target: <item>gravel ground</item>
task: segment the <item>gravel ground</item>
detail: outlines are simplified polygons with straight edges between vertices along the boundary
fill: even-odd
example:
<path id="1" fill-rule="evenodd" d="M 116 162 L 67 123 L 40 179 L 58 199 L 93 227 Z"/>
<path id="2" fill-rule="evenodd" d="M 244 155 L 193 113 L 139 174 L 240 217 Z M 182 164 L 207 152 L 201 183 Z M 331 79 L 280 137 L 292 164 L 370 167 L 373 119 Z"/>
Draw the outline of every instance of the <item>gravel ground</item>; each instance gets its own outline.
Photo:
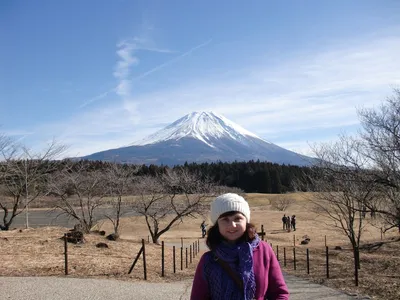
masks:
<path id="1" fill-rule="evenodd" d="M 102 279 L 86 279 L 59 277 L 0 277 L 0 299 L 5 300 L 21 300 L 25 299 L 36 300 L 75 300 L 79 299 L 86 300 L 111 299 L 131 300 L 135 299 L 190 299 L 191 281 L 187 281 L 171 283 L 126 282 L 122 281 Z M 361 297 L 347 295 L 327 287 L 309 282 L 290 275 L 285 275 L 286 281 L 291 293 L 290 300 L 307 300 L 320 299 L 330 300 L 369 299 Z"/>

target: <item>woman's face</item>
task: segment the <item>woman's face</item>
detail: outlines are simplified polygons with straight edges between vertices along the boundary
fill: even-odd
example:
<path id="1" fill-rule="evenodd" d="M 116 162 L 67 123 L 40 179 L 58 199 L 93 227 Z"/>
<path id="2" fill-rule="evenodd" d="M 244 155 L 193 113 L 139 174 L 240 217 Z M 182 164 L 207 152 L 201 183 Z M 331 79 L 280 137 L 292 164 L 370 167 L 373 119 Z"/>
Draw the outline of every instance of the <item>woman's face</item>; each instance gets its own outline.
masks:
<path id="1" fill-rule="evenodd" d="M 218 224 L 220 234 L 229 242 L 233 242 L 240 238 L 245 233 L 247 221 L 245 217 L 242 213 L 238 212 L 232 215 L 220 217 L 217 222 Z"/>

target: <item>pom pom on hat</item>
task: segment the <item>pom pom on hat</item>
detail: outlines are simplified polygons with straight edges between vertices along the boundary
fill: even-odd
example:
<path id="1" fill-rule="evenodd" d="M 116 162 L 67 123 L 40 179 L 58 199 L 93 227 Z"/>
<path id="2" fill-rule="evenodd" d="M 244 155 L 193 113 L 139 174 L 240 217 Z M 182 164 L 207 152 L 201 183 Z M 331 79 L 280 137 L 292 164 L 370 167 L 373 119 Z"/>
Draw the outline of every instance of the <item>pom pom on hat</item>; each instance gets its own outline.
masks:
<path id="1" fill-rule="evenodd" d="M 214 225 L 218 221 L 219 216 L 227 212 L 236 211 L 242 213 L 246 218 L 248 223 L 250 220 L 250 209 L 248 203 L 244 198 L 237 194 L 233 193 L 227 193 L 217 197 L 211 204 L 211 220 Z"/>

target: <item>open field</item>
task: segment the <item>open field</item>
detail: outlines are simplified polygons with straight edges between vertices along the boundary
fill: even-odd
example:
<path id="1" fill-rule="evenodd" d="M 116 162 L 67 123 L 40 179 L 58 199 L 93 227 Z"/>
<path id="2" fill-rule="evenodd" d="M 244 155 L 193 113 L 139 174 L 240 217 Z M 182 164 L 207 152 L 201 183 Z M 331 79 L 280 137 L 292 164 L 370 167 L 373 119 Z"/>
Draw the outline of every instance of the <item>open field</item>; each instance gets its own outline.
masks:
<path id="1" fill-rule="evenodd" d="M 375 299 L 396 299 L 400 297 L 400 242 L 396 230 L 387 233 L 383 238 L 384 243 L 375 249 L 361 249 L 360 285 L 356 290 L 354 283 L 352 255 L 347 238 L 338 230 L 325 224 L 324 218 L 311 211 L 311 204 L 307 199 L 307 194 L 290 194 L 297 201 L 284 212 L 272 210 L 270 201 L 283 195 L 246 194 L 251 207 L 251 221 L 260 229 L 263 224 L 268 242 L 272 243 L 274 250 L 278 244 L 282 266 L 283 247 L 287 248 L 287 266 L 284 271 L 321 283 L 348 291 L 356 291 L 362 294 L 367 294 Z M 106 241 L 103 236 L 92 234 L 86 236 L 87 243 L 82 245 L 69 245 L 69 267 L 71 276 L 82 277 L 103 277 L 127 280 L 142 280 L 143 276 L 142 262 L 140 258 L 131 275 L 127 275 L 130 265 L 141 247 L 140 240 L 149 238 L 147 229 L 143 217 L 131 217 L 122 219 L 121 230 L 121 241 L 115 242 Z M 68 229 L 47 227 L 38 229 L 15 230 L 7 232 L 0 232 L 0 254 L 2 261 L 0 268 L 0 276 L 52 275 L 59 276 L 64 272 L 63 241 L 59 239 Z M 166 248 L 166 278 L 161 278 L 161 246 L 146 244 L 146 252 L 149 281 L 173 281 L 192 278 L 199 256 L 181 272 L 179 252 L 177 250 L 177 274 L 172 274 L 172 248 Z M 180 246 L 181 237 L 187 247 L 201 237 L 200 224 L 203 219 L 186 219 L 185 222 L 173 228 L 160 238 L 167 244 Z M 362 239 L 364 243 L 381 242 L 380 225 L 376 222 L 367 225 Z M 296 215 L 298 229 L 289 233 L 282 230 L 281 218 L 283 213 Z M 330 249 L 330 279 L 325 279 L 325 235 Z M 306 275 L 305 260 L 306 247 L 310 250 L 311 264 L 310 275 Z M 293 270 L 292 259 L 293 239 L 296 245 L 297 271 Z M 99 229 L 110 233 L 112 228 L 110 222 L 99 222 Z M 310 236 L 311 242 L 308 246 L 299 245 L 304 235 Z M 94 245 L 101 241 L 109 245 L 110 249 L 99 249 Z M 332 250 L 336 246 L 341 246 L 344 250 Z"/>
<path id="2" fill-rule="evenodd" d="M 35 229 L 12 230 L 7 232 L 0 231 L 0 245 L 1 253 L 0 276 L 59 276 L 64 275 L 64 241 L 60 239 L 68 230 L 67 228 L 53 227 L 46 227 Z M 143 280 L 143 265 L 142 258 L 140 258 L 131 274 L 127 274 L 133 262 L 141 247 L 141 243 L 129 240 L 107 241 L 104 236 L 90 234 L 85 236 L 86 243 L 77 245 L 68 243 L 68 254 L 69 276 L 76 277 L 102 277 L 126 280 Z M 165 252 L 165 278 L 161 278 L 161 246 L 152 244 L 146 244 L 146 254 L 147 280 L 153 282 L 162 281 L 177 281 L 184 279 L 192 278 L 195 267 L 199 257 L 181 271 L 180 266 L 180 256 L 177 260 L 177 273 L 173 275 L 172 258 L 172 251 L 169 247 Z M 109 249 L 98 248 L 94 245 L 100 242 L 108 243 Z"/>

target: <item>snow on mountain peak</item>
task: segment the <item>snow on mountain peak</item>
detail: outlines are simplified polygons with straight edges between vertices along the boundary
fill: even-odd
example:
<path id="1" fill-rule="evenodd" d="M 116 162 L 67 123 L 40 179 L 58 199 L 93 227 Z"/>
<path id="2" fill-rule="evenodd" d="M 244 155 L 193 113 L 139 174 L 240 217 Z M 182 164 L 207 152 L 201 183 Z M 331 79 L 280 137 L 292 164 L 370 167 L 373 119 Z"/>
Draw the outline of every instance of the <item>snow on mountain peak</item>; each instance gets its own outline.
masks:
<path id="1" fill-rule="evenodd" d="M 132 145 L 143 145 L 152 144 L 169 140 L 178 140 L 187 137 L 195 138 L 205 143 L 209 146 L 214 148 L 211 140 L 225 137 L 233 139 L 239 142 L 245 142 L 246 136 L 262 140 L 262 139 L 235 123 L 229 120 L 223 116 L 213 112 L 193 112 L 177 120 L 168 126 L 141 140 L 133 143 Z"/>

